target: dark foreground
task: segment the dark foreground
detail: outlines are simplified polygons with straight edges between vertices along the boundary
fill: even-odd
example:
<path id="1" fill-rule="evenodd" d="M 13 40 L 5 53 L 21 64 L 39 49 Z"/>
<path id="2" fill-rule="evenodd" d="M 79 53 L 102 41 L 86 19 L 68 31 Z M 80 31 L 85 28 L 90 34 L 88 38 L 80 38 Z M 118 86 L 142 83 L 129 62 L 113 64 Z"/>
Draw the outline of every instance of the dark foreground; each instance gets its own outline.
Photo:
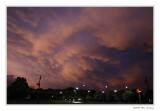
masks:
<path id="1" fill-rule="evenodd" d="M 10 104 L 153 104 L 152 90 L 144 92 L 138 93 L 137 94 L 136 90 L 132 90 L 128 89 L 122 90 L 116 91 L 118 92 L 110 91 L 103 92 L 92 90 L 85 90 L 79 89 L 77 90 L 73 88 L 68 88 L 66 89 L 61 90 L 57 89 L 46 89 L 48 90 L 40 89 L 32 89 L 25 94 L 25 96 L 20 96 L 22 93 L 18 95 L 18 93 L 16 94 L 12 94 L 12 96 L 8 94 L 7 103 Z"/>
<path id="2" fill-rule="evenodd" d="M 92 90 L 82 87 L 77 87 L 73 88 L 71 87 L 64 89 L 42 89 L 40 88 L 36 89 L 29 87 L 25 79 L 23 78 L 17 78 L 12 84 L 7 87 L 7 104 L 153 104 L 153 90 L 149 90 L 132 89 L 126 88 L 119 90 L 113 90 L 106 88 L 105 90 L 101 91 L 97 91 L 93 89 Z"/>

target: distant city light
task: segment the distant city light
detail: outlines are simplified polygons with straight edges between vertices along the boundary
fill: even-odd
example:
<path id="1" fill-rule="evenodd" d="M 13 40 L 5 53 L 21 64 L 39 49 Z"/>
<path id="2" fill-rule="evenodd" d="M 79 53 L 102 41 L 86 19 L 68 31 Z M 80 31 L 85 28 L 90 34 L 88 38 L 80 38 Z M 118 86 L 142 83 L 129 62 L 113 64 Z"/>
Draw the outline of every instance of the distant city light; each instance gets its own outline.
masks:
<path id="1" fill-rule="evenodd" d="M 75 92 L 76 92 L 75 88 L 74 91 Z"/>
<path id="2" fill-rule="evenodd" d="M 138 93 L 139 93 L 143 92 L 139 89 L 136 89 L 137 94 Z"/>
<path id="3" fill-rule="evenodd" d="M 124 87 L 127 89 L 128 89 L 128 86 Z"/>
<path id="4" fill-rule="evenodd" d="M 83 99 L 79 98 L 78 97 L 78 101 L 81 101 Z"/>
<path id="5" fill-rule="evenodd" d="M 78 101 L 73 101 L 73 103 L 78 103 L 76 104 L 81 103 L 83 102 Z"/>
<path id="6" fill-rule="evenodd" d="M 79 87 L 74 88 L 77 90 L 79 90 Z"/>
<path id="7" fill-rule="evenodd" d="M 108 88 L 107 84 L 105 87 L 106 88 Z"/>
<path id="8" fill-rule="evenodd" d="M 138 94 L 139 103 L 141 103 L 141 94 L 139 93 L 143 92 L 139 89 L 136 89 L 136 91 Z"/>
<path id="9" fill-rule="evenodd" d="M 60 90 L 59 94 L 63 94 L 62 90 L 61 92 Z"/>
<path id="10" fill-rule="evenodd" d="M 106 91 L 102 91 L 100 92 L 104 94 L 105 92 Z"/>
<path id="11" fill-rule="evenodd" d="M 76 101 L 73 99 L 72 103 L 82 103 L 81 100 L 83 99 L 79 98 L 78 97 L 78 101 Z"/>
<path id="12" fill-rule="evenodd" d="M 88 93 L 90 93 L 90 90 L 88 90 Z"/>
<path id="13" fill-rule="evenodd" d="M 119 91 L 115 89 L 114 92 L 115 93 L 117 93 Z"/>
<path id="14" fill-rule="evenodd" d="M 85 87 L 87 85 L 84 84 L 81 86 Z"/>

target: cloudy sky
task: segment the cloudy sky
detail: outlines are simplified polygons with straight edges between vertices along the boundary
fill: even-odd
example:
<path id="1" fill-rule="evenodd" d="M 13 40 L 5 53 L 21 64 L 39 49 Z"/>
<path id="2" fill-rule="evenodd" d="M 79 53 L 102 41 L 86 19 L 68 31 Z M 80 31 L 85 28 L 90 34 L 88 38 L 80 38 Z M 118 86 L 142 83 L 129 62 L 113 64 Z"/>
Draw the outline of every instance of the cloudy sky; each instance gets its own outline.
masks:
<path id="1" fill-rule="evenodd" d="M 63 88 L 71 86 L 75 87 L 80 85 L 85 84 L 90 88 L 103 89 L 105 84 L 112 88 L 122 88 L 126 85 L 132 88 L 145 87 L 145 77 L 149 78 L 149 84 L 152 89 L 153 81 L 153 8 L 149 7 L 115 8 L 83 8 L 73 8 L 71 7 L 67 8 L 63 7 L 45 8 L 32 7 L 28 8 L 15 8 L 11 7 L 7 9 L 7 73 L 9 81 L 14 77 L 21 76 L 26 78 L 30 86 L 37 87 L 36 84 L 40 75 L 42 76 L 41 85 L 44 88 Z"/>

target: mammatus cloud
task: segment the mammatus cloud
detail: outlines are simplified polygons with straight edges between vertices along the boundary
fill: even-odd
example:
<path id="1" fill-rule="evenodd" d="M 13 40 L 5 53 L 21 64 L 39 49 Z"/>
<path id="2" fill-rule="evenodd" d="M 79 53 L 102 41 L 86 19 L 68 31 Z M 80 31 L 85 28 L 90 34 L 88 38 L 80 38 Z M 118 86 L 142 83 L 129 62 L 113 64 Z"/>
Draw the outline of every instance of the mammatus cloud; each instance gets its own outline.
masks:
<path id="1" fill-rule="evenodd" d="M 144 87 L 143 80 L 146 75 L 151 79 L 150 83 L 152 88 L 153 70 L 153 10 L 151 7 L 135 8 L 63 8 L 62 7 L 56 8 L 14 8 L 10 7 L 7 11 L 7 64 L 7 70 L 9 74 L 26 77 L 30 85 L 35 86 L 39 76 L 42 75 L 42 87 L 47 88 L 62 88 L 70 86 L 79 85 L 84 83 L 89 85 L 87 87 L 102 89 L 104 84 L 108 83 L 112 87 L 117 87 L 121 88 L 125 84 L 126 84 L 132 87 Z"/>

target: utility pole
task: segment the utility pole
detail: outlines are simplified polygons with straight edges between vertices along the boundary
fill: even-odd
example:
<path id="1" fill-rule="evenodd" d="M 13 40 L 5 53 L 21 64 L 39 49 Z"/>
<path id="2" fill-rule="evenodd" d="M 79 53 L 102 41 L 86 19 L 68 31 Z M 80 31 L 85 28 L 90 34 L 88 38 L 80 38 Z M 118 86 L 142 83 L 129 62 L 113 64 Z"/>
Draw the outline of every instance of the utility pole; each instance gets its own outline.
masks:
<path id="1" fill-rule="evenodd" d="M 141 103 L 141 92 L 143 92 L 139 89 L 136 90 L 136 91 L 138 94 L 139 103 Z"/>
<path id="2" fill-rule="evenodd" d="M 38 89 L 40 89 L 40 87 L 41 83 L 40 83 L 42 78 L 40 74 L 38 82 L 36 85 L 38 86 Z M 39 104 L 39 92 L 40 91 L 36 90 L 37 94 L 37 104 Z"/>
<path id="3" fill-rule="evenodd" d="M 42 78 L 41 75 L 40 75 L 37 85 L 40 90 L 40 84 L 41 86 L 40 82 Z"/>

